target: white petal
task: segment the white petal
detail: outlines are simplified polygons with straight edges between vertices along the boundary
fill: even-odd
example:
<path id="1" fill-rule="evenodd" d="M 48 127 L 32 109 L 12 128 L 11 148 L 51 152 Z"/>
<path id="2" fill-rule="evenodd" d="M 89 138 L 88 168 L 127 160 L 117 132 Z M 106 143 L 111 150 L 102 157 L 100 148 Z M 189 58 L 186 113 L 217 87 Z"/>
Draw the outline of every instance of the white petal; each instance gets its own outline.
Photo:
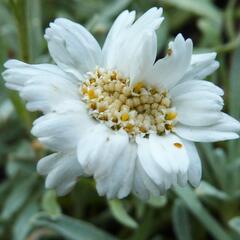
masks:
<path id="1" fill-rule="evenodd" d="M 111 168 L 111 170 L 107 175 L 98 177 L 96 179 L 98 192 L 102 195 L 106 195 L 110 199 L 118 197 L 119 198 L 123 198 L 127 196 L 130 192 L 132 190 L 133 178 L 135 168 L 136 152 L 136 144 L 128 142 L 125 146 L 125 147 L 122 151 L 121 155 L 117 158 L 115 160 Z"/>
<path id="2" fill-rule="evenodd" d="M 77 160 L 76 152 L 72 151 L 74 152 L 60 153 L 55 153 L 47 156 L 39 161 L 37 166 L 37 170 L 41 175 L 45 175 L 47 176 L 46 181 L 46 188 L 51 188 L 49 189 L 55 188 L 57 192 L 57 194 L 61 196 L 66 194 L 71 191 L 73 187 L 76 183 L 79 176 L 83 175 L 83 171 L 81 166 Z"/>
<path id="3" fill-rule="evenodd" d="M 20 91 L 20 96 L 28 102 L 26 106 L 29 111 L 34 111 L 38 110 L 46 113 L 56 111 L 60 108 L 61 109 L 65 102 L 71 100 L 75 100 L 80 101 L 79 97 L 78 88 L 76 84 L 76 80 L 65 73 L 55 65 L 47 64 L 32 65 L 28 64 L 15 60 L 9 60 L 4 66 L 8 69 L 3 72 L 3 76 L 6 82 L 6 86 L 9 88 Z"/>
<path id="4" fill-rule="evenodd" d="M 239 138 L 240 124 L 238 121 L 224 113 L 221 113 L 221 116 L 217 123 L 209 126 L 201 127 L 193 127 L 187 126 L 180 124 L 176 125 L 175 129 L 174 130 L 179 136 L 183 138 L 191 141 L 202 142 L 209 142 L 222 141 L 231 139 L 235 139 Z"/>
<path id="5" fill-rule="evenodd" d="M 137 33 L 147 29 L 150 30 L 150 29 L 154 30 L 158 29 L 160 25 L 163 20 L 162 14 L 164 9 L 160 8 L 153 7 L 147 11 L 140 17 L 135 22 L 133 27 L 134 33 Z"/>
<path id="6" fill-rule="evenodd" d="M 75 80 L 68 75 L 67 75 L 59 68 L 55 65 L 51 64 L 27 64 L 23 62 L 16 60 L 9 60 L 3 65 L 6 69 L 2 74 L 8 88 L 15 90 L 20 91 L 28 80 L 32 78 L 32 77 L 39 76 L 42 74 L 49 74 L 49 76 L 53 76 L 53 75 L 62 77 L 63 78 L 70 81 L 74 81 Z"/>
<path id="7" fill-rule="evenodd" d="M 141 137 L 137 137 L 136 140 L 136 141 L 138 145 L 138 157 L 140 161 L 141 165 L 146 172 L 149 177 L 153 180 L 156 185 L 167 185 L 166 182 L 167 178 L 165 177 L 161 168 L 156 162 L 153 157 L 152 157 L 150 148 L 149 139 L 146 139 Z"/>
<path id="8" fill-rule="evenodd" d="M 224 93 L 222 89 L 215 85 L 211 82 L 204 80 L 195 80 L 191 81 L 186 81 L 176 85 L 175 87 L 170 90 L 170 95 L 172 99 L 176 99 L 175 98 L 184 94 L 187 93 L 194 91 L 205 91 L 217 94 L 217 95 L 222 96 L 224 95 Z"/>
<path id="9" fill-rule="evenodd" d="M 170 134 L 162 136 L 151 134 L 150 139 L 149 137 L 150 142 L 151 150 L 152 155 L 155 161 L 165 169 L 168 171 L 166 172 L 176 173 L 180 172 L 184 173 L 187 171 L 189 164 L 189 160 L 187 156 L 185 147 L 180 138 L 173 134 Z M 182 146 L 180 147 L 175 147 L 176 143 L 180 144 Z M 165 168 L 163 162 L 165 158 L 166 163 Z M 167 165 L 168 163 L 168 167 L 167 169 Z"/>
<path id="10" fill-rule="evenodd" d="M 188 172 L 188 179 L 191 184 L 195 187 L 197 187 L 199 186 L 202 174 L 202 170 L 201 161 L 196 147 L 195 144 L 189 141 L 182 139 L 183 142 L 189 157 L 190 161 Z"/>
<path id="11" fill-rule="evenodd" d="M 102 124 L 98 124 L 95 128 L 86 135 L 85 138 L 81 139 L 78 143 L 78 160 L 83 167 L 85 172 L 89 174 L 94 175 L 96 171 L 96 169 L 101 169 L 105 167 L 106 163 L 102 166 L 98 163 L 106 160 L 104 159 L 99 159 L 99 155 L 101 151 L 105 149 L 104 144 L 109 142 L 109 135 L 111 130 L 106 127 L 106 126 Z M 94 146 L 93 144 L 94 141 Z"/>
<path id="12" fill-rule="evenodd" d="M 178 97 L 173 98 L 174 103 L 177 104 L 182 101 L 200 100 L 205 100 L 203 99 L 208 98 L 216 103 L 223 105 L 223 99 L 217 94 L 209 91 L 203 90 L 195 90 L 197 91 L 193 91 L 182 94 L 177 96 Z"/>
<path id="13" fill-rule="evenodd" d="M 110 45 L 112 54 L 105 56 L 106 58 L 107 66 L 110 68 L 119 70 L 121 73 L 129 78 L 132 71 L 132 75 L 136 70 L 135 64 L 139 64 L 136 60 L 136 51 L 139 59 L 145 58 L 146 49 L 147 47 L 149 51 L 148 56 L 151 56 L 149 60 L 152 61 L 152 58 L 156 58 L 156 49 L 155 47 L 156 43 L 152 44 L 153 40 L 152 34 L 147 34 L 155 31 L 160 25 L 163 20 L 161 17 L 162 9 L 153 8 L 148 11 L 142 16 L 133 24 L 131 23 L 133 22 L 135 13 L 123 13 L 123 15 L 120 15 L 120 19 L 117 19 L 116 29 L 117 35 L 112 41 L 116 42 L 113 44 L 108 43 L 109 47 Z M 142 75 L 147 71 L 148 65 L 141 69 L 141 74 L 138 69 L 138 75 Z M 122 17 L 125 14 L 127 18 L 126 22 L 123 21 Z M 146 47 L 146 44 L 151 42 L 151 46 Z M 139 79 L 140 82 L 144 79 Z M 154 42 L 156 39 L 154 36 Z M 150 37 L 150 40 L 146 39 Z M 147 64 L 151 65 L 150 63 Z"/>
<path id="14" fill-rule="evenodd" d="M 134 177 L 133 188 L 133 193 L 138 197 L 143 200 L 148 200 L 150 196 L 150 195 L 159 196 L 160 194 L 159 186 L 157 186 L 154 182 L 148 175 L 143 168 L 141 164 L 139 159 L 137 159 L 136 164 Z M 165 193 L 164 192 L 164 189 L 161 189 L 161 194 Z"/>
<path id="15" fill-rule="evenodd" d="M 192 66 L 197 65 L 202 63 L 206 64 L 207 62 L 208 64 L 215 60 L 217 54 L 214 52 L 210 52 L 212 53 L 205 53 L 197 54 L 193 54 L 191 60 L 191 64 Z"/>
<path id="16" fill-rule="evenodd" d="M 150 194 L 148 188 L 146 188 L 143 182 L 143 179 L 141 175 L 140 174 L 140 170 L 137 169 L 141 167 L 142 172 L 143 171 L 141 166 L 140 165 L 140 163 L 138 163 L 135 170 L 137 173 L 135 175 L 133 185 L 133 193 L 139 198 L 145 201 L 146 201 L 150 198 Z M 155 187 L 156 191 L 157 191 L 156 195 L 159 195 L 159 192 L 157 187 Z M 149 178 L 146 174 L 146 172 L 145 175 Z M 155 185 L 154 182 L 153 184 Z M 137 167 L 138 165 L 139 167 Z"/>
<path id="17" fill-rule="evenodd" d="M 153 161 L 155 161 L 158 166 L 160 166 L 163 171 L 169 175 L 172 173 L 176 173 L 175 174 L 179 171 L 178 167 L 175 163 L 176 161 L 171 158 L 173 157 L 171 157 L 163 146 L 162 141 L 164 141 L 164 139 L 160 139 L 164 136 L 159 136 L 151 134 L 149 138 L 150 150 Z"/>
<path id="18" fill-rule="evenodd" d="M 207 126 L 213 124 L 217 122 L 221 116 L 221 111 L 223 107 L 223 100 L 218 94 L 208 91 L 204 90 L 200 90 L 192 91 L 187 92 L 172 98 L 173 106 L 176 106 L 176 111 L 178 115 L 177 117 L 178 121 L 184 124 L 192 126 Z"/>
<path id="19" fill-rule="evenodd" d="M 102 61 L 102 55 L 100 47 L 97 42 L 91 34 L 82 26 L 67 19 L 59 18 L 54 21 L 46 31 L 45 37 L 48 42 L 49 51 L 53 59 L 59 67 L 65 71 L 73 74 L 80 79 L 82 78 L 82 74 L 94 70 L 97 65 L 101 65 Z"/>
<path id="20" fill-rule="evenodd" d="M 147 174 L 160 189 L 160 192 L 164 191 L 168 189 L 173 185 L 180 184 L 185 185 L 187 181 L 187 172 L 189 164 L 189 159 L 185 148 L 181 140 L 177 136 L 170 134 L 165 136 L 161 136 L 151 135 L 149 139 L 139 137 L 137 138 L 138 148 L 138 154 L 141 165 Z M 177 147 L 176 144 L 180 145 L 182 147 Z"/>
<path id="21" fill-rule="evenodd" d="M 104 140 L 104 142 L 102 143 L 100 151 L 98 152 L 98 156 L 95 156 L 95 159 L 92 160 L 96 162 L 96 164 L 93 175 L 96 180 L 97 181 L 99 177 L 100 178 L 108 175 L 111 174 L 113 165 L 114 166 L 115 161 L 120 161 L 121 157 L 122 154 L 125 149 L 129 143 L 128 136 L 126 133 L 110 132 L 109 133 Z"/>
<path id="22" fill-rule="evenodd" d="M 143 36 L 142 43 L 136 51 L 132 58 L 132 62 L 134 63 L 130 69 L 130 77 L 131 83 L 132 85 L 137 82 L 141 80 L 147 83 L 149 74 L 152 69 L 154 63 L 156 58 L 157 46 L 157 38 L 155 32 L 145 32 L 147 33 Z M 151 85 L 151 80 L 150 83 Z"/>
<path id="23" fill-rule="evenodd" d="M 203 79 L 214 72 L 219 66 L 219 64 L 215 59 L 216 57 L 216 53 L 212 52 L 214 53 L 198 54 L 196 54 L 192 55 L 191 64 L 189 68 L 183 77 L 181 81 L 186 81 L 196 79 Z"/>
<path id="24" fill-rule="evenodd" d="M 98 193 L 101 195 L 105 195 L 109 198 L 119 197 L 121 198 L 126 196 L 129 192 L 131 190 L 134 167 L 135 163 L 136 153 L 135 147 L 130 144 L 128 136 L 125 132 L 115 132 L 100 124 L 93 131 L 86 135 L 86 137 L 80 140 L 78 144 L 78 159 L 84 170 L 88 174 L 93 175 L 96 181 Z"/>
<path id="25" fill-rule="evenodd" d="M 35 111 L 39 110 L 45 113 L 61 110 L 65 102 L 68 102 L 72 100 L 80 102 L 79 92 L 78 87 L 70 82 L 65 80 L 65 79 L 58 76 L 50 76 L 46 74 L 42 74 L 41 76 L 37 76 L 30 79 L 25 85 L 25 86 L 20 93 L 20 95 L 23 99 L 27 101 L 26 107 L 30 111 Z"/>
<path id="26" fill-rule="evenodd" d="M 128 149 L 125 150 L 123 155 L 121 157 L 122 162 L 121 164 L 122 166 L 125 165 L 126 169 L 126 170 L 122 167 L 122 171 L 120 171 L 120 167 L 118 171 L 116 166 L 115 171 L 115 172 L 119 171 L 123 173 L 118 175 L 120 179 L 122 175 L 125 178 L 123 179 L 119 189 L 118 195 L 118 198 L 123 198 L 127 196 L 131 191 L 133 186 L 133 182 L 135 167 L 136 157 L 137 153 L 135 147 L 130 146 L 130 144 L 129 143 Z M 120 182 L 119 179 L 118 182 Z M 114 181 L 111 182 L 114 183 Z"/>
<path id="27" fill-rule="evenodd" d="M 118 45 L 121 38 L 123 38 L 123 37 L 126 32 L 126 31 L 132 24 L 135 19 L 135 15 L 136 15 L 135 11 L 130 12 L 126 10 L 120 14 L 114 22 L 108 34 L 104 44 L 102 52 L 103 52 L 104 64 L 105 68 L 113 68 L 114 59 L 118 50 L 119 46 Z"/>
<path id="28" fill-rule="evenodd" d="M 158 195 L 163 193 L 172 186 L 178 185 L 182 186 L 186 186 L 188 180 L 194 187 L 199 184 L 201 176 L 201 162 L 194 144 L 188 141 L 179 138 L 173 134 L 170 134 L 165 136 L 150 135 L 149 140 L 139 137 L 137 138 L 139 159 L 136 162 L 136 172 L 134 180 L 133 191 L 137 196 L 143 199 L 148 199 L 150 194 Z M 163 182 L 159 185 L 159 180 L 162 176 Z M 168 181 L 168 185 L 166 185 L 166 181 Z"/>
<path id="29" fill-rule="evenodd" d="M 190 64 L 192 53 L 192 43 L 191 39 L 184 40 L 183 36 L 180 34 L 178 34 L 174 41 L 169 43 L 169 49 L 171 49 L 171 53 L 164 58 L 157 61 L 154 65 L 152 72 L 149 76 L 149 81 L 152 81 L 152 85 L 155 85 L 161 88 L 165 88 L 169 90 L 171 88 L 175 86 L 181 79 L 187 70 Z"/>
<path id="30" fill-rule="evenodd" d="M 33 124 L 32 134 L 37 137 L 38 137 L 40 141 L 49 148 L 53 150 L 62 151 L 67 151 L 76 147 L 79 140 L 81 138 L 87 133 L 91 131 L 95 127 L 96 123 L 88 116 L 85 109 L 81 109 L 74 112 L 74 111 L 62 113 L 50 113 L 41 117 L 36 120 Z"/>
<path id="31" fill-rule="evenodd" d="M 220 65 L 218 61 L 213 61 L 212 63 L 197 73 L 194 78 L 197 79 L 203 79 L 205 78 L 214 72 L 218 69 Z"/>

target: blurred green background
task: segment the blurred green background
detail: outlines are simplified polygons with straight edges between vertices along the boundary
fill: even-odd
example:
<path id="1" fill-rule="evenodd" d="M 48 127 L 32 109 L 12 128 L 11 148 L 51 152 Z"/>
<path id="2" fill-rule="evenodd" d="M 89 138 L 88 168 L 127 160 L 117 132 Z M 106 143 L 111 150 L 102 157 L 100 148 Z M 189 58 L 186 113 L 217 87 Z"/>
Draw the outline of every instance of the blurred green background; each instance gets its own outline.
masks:
<path id="1" fill-rule="evenodd" d="M 240 145 L 239 141 L 222 142 L 214 144 L 199 144 L 198 148 L 202 159 L 203 171 L 203 181 L 198 189 L 186 188 L 177 188 L 172 190 L 165 196 L 151 199 L 145 203 L 132 196 L 120 201 L 116 200 L 108 201 L 104 198 L 97 195 L 93 181 L 89 179 L 81 179 L 73 191 L 65 197 L 57 198 L 54 191 L 45 191 L 44 186 L 44 179 L 37 174 L 35 169 L 37 160 L 48 153 L 30 134 L 31 123 L 38 115 L 26 112 L 24 105 L 15 92 L 9 91 L 5 88 L 2 78 L 0 84 L 0 239 L 5 240 L 52 240 L 56 239 L 83 240 L 127 239 L 132 240 L 195 240 L 212 239 L 223 240 L 240 239 Z M 209 80 L 214 82 L 225 90 L 225 111 L 240 120 L 240 0 L 95 0 L 0 0 L 0 70 L 3 71 L 3 63 L 9 58 L 15 58 L 32 63 L 50 62 L 46 43 L 43 38 L 44 30 L 57 16 L 66 17 L 82 24 L 87 27 L 102 44 L 107 33 L 115 17 L 124 9 L 136 9 L 139 16 L 151 6 L 159 6 L 164 7 L 165 20 L 158 32 L 158 58 L 164 55 L 169 40 L 179 32 L 183 33 L 185 38 L 189 37 L 193 39 L 196 52 L 211 51 L 217 51 L 221 67 Z"/>

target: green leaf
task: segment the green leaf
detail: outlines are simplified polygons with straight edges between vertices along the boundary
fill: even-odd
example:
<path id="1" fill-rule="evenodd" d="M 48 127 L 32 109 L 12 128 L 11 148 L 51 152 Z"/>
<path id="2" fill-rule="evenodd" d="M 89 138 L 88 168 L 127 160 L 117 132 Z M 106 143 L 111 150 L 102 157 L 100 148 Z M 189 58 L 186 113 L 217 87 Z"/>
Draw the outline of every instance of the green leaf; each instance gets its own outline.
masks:
<path id="1" fill-rule="evenodd" d="M 14 24 L 14 18 L 11 14 L 7 5 L 1 4 L 0 7 L 0 40 L 1 38 L 0 45 L 1 49 L 0 54 L 0 62 L 2 63 L 5 62 L 8 54 L 9 47 L 11 47 L 11 50 L 17 50 L 16 37 L 16 28 Z M 1 64 L 0 69 L 2 69 L 2 64 Z"/>
<path id="2" fill-rule="evenodd" d="M 220 25 L 210 19 L 205 18 L 201 18 L 197 23 L 199 28 L 203 34 L 202 33 L 203 38 L 202 36 L 201 46 L 206 47 L 210 47 L 219 45 L 222 43 L 218 40 L 222 38 L 220 38 L 221 30 L 222 30 Z"/>
<path id="3" fill-rule="evenodd" d="M 158 52 L 162 50 L 163 50 L 167 43 L 167 40 L 169 36 L 169 26 L 167 22 L 165 20 L 161 25 L 161 27 L 156 30 L 157 38 L 157 40 Z"/>
<path id="4" fill-rule="evenodd" d="M 32 126 L 32 118 L 30 113 L 26 111 L 25 105 L 21 98 L 19 97 L 17 93 L 13 91 L 7 90 L 8 95 L 19 117 L 20 122 L 21 122 L 30 130 Z"/>
<path id="5" fill-rule="evenodd" d="M 99 229 L 93 225 L 89 223 L 79 220 L 64 215 L 58 216 L 60 217 L 53 218 L 47 214 L 43 213 L 39 213 L 33 218 L 32 219 L 32 224 L 37 227 L 43 227 L 54 230 L 55 231 L 62 236 L 67 238 L 70 240 L 98 240 L 102 239 L 107 240 L 116 240 L 114 237 L 103 231 Z"/>
<path id="6" fill-rule="evenodd" d="M 237 118 L 240 118 L 239 96 L 240 82 L 240 46 L 234 53 L 233 55 L 232 64 L 230 72 L 230 87 L 229 92 L 231 93 L 229 96 L 229 111 L 231 115 Z"/>
<path id="7" fill-rule="evenodd" d="M 206 182 L 202 181 L 200 185 L 196 190 L 196 194 L 201 197 L 202 196 L 207 196 L 219 199 L 220 200 L 225 200 L 229 199 L 229 196 L 224 192 L 219 190 L 210 184 Z"/>
<path id="8" fill-rule="evenodd" d="M 100 30 L 98 29 L 103 29 L 104 31 L 108 30 L 103 28 L 105 27 L 107 22 L 109 22 L 111 18 L 112 18 L 118 14 L 130 4 L 133 0 L 123 0 L 119 1 L 115 0 L 116 1 L 112 1 L 111 4 L 106 5 L 105 7 L 100 13 L 93 16 L 86 25 L 87 28 L 93 30 L 94 32 L 98 32 Z"/>
<path id="9" fill-rule="evenodd" d="M 240 156 L 239 156 L 230 163 L 228 164 L 227 169 L 228 174 L 229 178 L 226 180 L 228 180 L 228 184 L 231 189 L 232 189 L 232 193 L 235 197 L 239 195 L 240 189 L 240 173 L 239 175 L 240 169 Z"/>
<path id="10" fill-rule="evenodd" d="M 15 176 L 20 173 L 22 175 L 28 175 L 36 172 L 35 165 L 33 161 L 36 157 L 36 155 L 34 151 L 30 142 L 24 139 L 24 140 L 19 141 L 19 142 L 16 146 L 12 147 L 12 151 L 8 154 L 8 160 L 6 166 L 6 174 L 11 178 Z"/>
<path id="11" fill-rule="evenodd" d="M 215 150 L 212 144 L 204 143 L 202 143 L 198 146 L 200 146 L 206 156 L 207 163 L 209 164 L 210 168 L 213 171 L 210 171 L 210 175 L 212 179 L 217 180 L 218 185 L 223 189 L 225 189 L 226 181 L 225 182 L 226 174 L 226 166 L 224 161 L 225 160 L 221 158 L 222 154 L 218 151 Z"/>
<path id="12" fill-rule="evenodd" d="M 30 223 L 30 218 L 31 220 L 32 216 L 36 214 L 38 210 L 38 206 L 36 202 L 32 201 L 21 211 L 13 227 L 13 240 L 26 240 L 27 238 L 27 236 L 31 230 L 32 227 Z"/>
<path id="13" fill-rule="evenodd" d="M 232 218 L 229 222 L 229 226 L 240 235 L 240 217 L 234 217 L 236 218 Z"/>
<path id="14" fill-rule="evenodd" d="M 160 0 L 167 5 L 171 5 L 175 7 L 179 8 L 183 10 L 188 11 L 200 16 L 207 17 L 220 24 L 221 22 L 221 17 L 222 19 L 221 13 L 210 1 L 206 0 L 193 0 L 195 1 L 189 0 Z"/>
<path id="15" fill-rule="evenodd" d="M 240 82 L 240 47 L 238 47 L 234 53 L 233 55 L 231 68 L 230 71 L 230 79 L 229 84 L 230 82 L 229 91 L 229 112 L 231 115 L 239 120 L 240 118 L 239 96 Z M 239 141 L 232 141 L 228 143 L 230 156 L 231 159 L 236 157 L 240 155 L 240 145 Z"/>
<path id="16" fill-rule="evenodd" d="M 3 182 L 1 182 L 0 187 L 0 193 L 1 199 L 2 201 L 2 196 L 5 196 L 6 194 L 6 193 L 10 187 L 12 182 L 11 180 L 6 180 Z"/>
<path id="17" fill-rule="evenodd" d="M 160 197 L 151 196 L 147 203 L 153 207 L 158 208 L 160 208 L 166 205 L 167 201 L 167 200 L 166 196 L 158 196 Z"/>
<path id="18" fill-rule="evenodd" d="M 181 188 L 176 186 L 175 190 L 178 196 L 182 199 L 186 206 L 192 213 L 202 224 L 215 239 L 220 240 L 231 240 L 231 238 L 224 230 L 222 226 L 220 226 L 218 222 L 214 219 L 204 207 L 198 199 L 196 194 L 192 191 L 190 187 Z"/>
<path id="19" fill-rule="evenodd" d="M 104 10 L 102 14 L 104 18 L 110 18 L 118 14 L 130 4 L 133 0 L 120 0 L 122 1 L 114 0 L 116 1 L 112 1 L 112 3 L 107 6 Z"/>
<path id="20" fill-rule="evenodd" d="M 36 0 L 32 1 L 33 0 L 28 0 L 26 1 L 26 5 L 27 11 L 26 9 L 27 14 L 26 19 L 27 17 L 27 21 L 29 32 L 28 36 L 30 45 L 29 47 L 31 58 L 32 60 L 36 60 L 37 57 L 41 54 L 43 46 L 43 37 L 41 19 L 41 2 L 40 0 Z"/>
<path id="21" fill-rule="evenodd" d="M 14 150 L 14 153 L 11 153 L 10 158 L 11 160 L 15 160 L 19 161 L 20 160 L 25 161 L 29 161 L 29 162 L 36 157 L 36 155 L 34 151 L 30 142 L 24 139 L 23 141 L 22 139 Z"/>
<path id="22" fill-rule="evenodd" d="M 10 117 L 14 110 L 14 108 L 11 102 L 12 101 L 6 100 L 4 101 L 0 104 L 0 124 L 7 121 Z"/>
<path id="23" fill-rule="evenodd" d="M 192 240 L 191 233 L 190 234 L 191 225 L 190 227 L 189 217 L 186 208 L 181 200 L 177 199 L 179 200 L 176 200 L 173 208 L 172 217 L 174 229 L 176 236 L 178 240 Z"/>
<path id="24" fill-rule="evenodd" d="M 121 201 L 119 200 L 111 200 L 107 203 L 109 203 L 110 209 L 113 215 L 116 219 L 117 220 L 124 225 L 130 228 L 132 228 L 134 229 L 138 227 L 138 223 L 128 214 Z"/>
<path id="25" fill-rule="evenodd" d="M 42 204 L 42 206 L 43 210 L 51 216 L 55 217 L 61 215 L 61 208 L 57 201 L 57 199 L 56 192 L 53 190 L 50 190 L 46 191 L 43 197 Z"/>
<path id="26" fill-rule="evenodd" d="M 19 210 L 26 201 L 30 195 L 32 191 L 33 186 L 36 180 L 36 176 L 34 174 L 33 176 L 29 178 L 19 179 L 18 180 L 15 184 L 16 185 L 14 189 L 10 193 L 6 199 L 4 204 L 2 213 L 1 214 L 1 219 L 6 220 L 10 218 L 15 212 Z"/>

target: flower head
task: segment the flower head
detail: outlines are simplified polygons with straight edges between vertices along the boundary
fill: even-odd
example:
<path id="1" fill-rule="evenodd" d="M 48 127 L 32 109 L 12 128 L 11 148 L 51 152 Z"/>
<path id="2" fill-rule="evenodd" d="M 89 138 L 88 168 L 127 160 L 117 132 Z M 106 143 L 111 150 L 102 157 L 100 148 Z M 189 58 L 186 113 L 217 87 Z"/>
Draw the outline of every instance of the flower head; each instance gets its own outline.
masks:
<path id="1" fill-rule="evenodd" d="M 45 37 L 47 41 L 50 54 L 56 64 L 47 64 L 31 65 L 15 60 L 9 60 L 5 65 L 6 69 L 3 75 L 8 88 L 19 91 L 22 98 L 28 102 L 26 106 L 29 111 L 41 110 L 44 115 L 35 121 L 32 132 L 42 143 L 55 152 L 39 161 L 37 168 L 39 173 L 47 176 L 46 181 L 46 188 L 56 188 L 58 194 L 63 195 L 69 192 L 75 184 L 79 176 L 94 176 L 98 193 L 109 198 L 124 198 L 131 192 L 146 200 L 150 194 L 160 195 L 176 184 L 183 186 L 190 182 L 194 187 L 199 184 L 201 176 L 201 163 L 194 142 L 209 142 L 239 138 L 240 123 L 223 112 L 223 91 L 212 83 L 203 79 L 217 69 L 219 65 L 215 59 L 216 53 L 192 54 L 192 43 L 190 39 L 185 40 L 180 33 L 170 44 L 165 57 L 156 62 L 157 46 L 156 30 L 163 20 L 162 9 L 152 8 L 135 21 L 135 12 L 124 11 L 118 16 L 109 32 L 102 50 L 91 34 L 83 26 L 62 18 L 56 19 L 46 31 Z"/>

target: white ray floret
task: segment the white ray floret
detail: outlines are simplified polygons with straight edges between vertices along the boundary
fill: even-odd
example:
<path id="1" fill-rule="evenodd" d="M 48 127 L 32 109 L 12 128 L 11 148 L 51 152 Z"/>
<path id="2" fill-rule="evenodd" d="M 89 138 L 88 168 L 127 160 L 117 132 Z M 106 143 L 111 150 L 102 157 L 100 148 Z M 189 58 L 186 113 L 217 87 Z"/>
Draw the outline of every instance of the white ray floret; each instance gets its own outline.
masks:
<path id="1" fill-rule="evenodd" d="M 39 161 L 37 168 L 39 173 L 46 176 L 46 188 L 55 188 L 59 195 L 64 195 L 71 191 L 80 176 L 85 177 L 94 176 L 98 193 L 109 198 L 123 198 L 132 193 L 143 199 L 148 199 L 150 195 L 164 194 L 167 190 L 176 185 L 185 186 L 188 182 L 195 187 L 199 185 L 201 177 L 201 162 L 194 142 L 210 142 L 239 138 L 240 123 L 223 112 L 223 90 L 212 83 L 203 79 L 220 67 L 216 59 L 216 53 L 192 54 L 193 45 L 191 39 L 185 40 L 181 33 L 169 43 L 166 56 L 156 61 L 157 49 L 157 41 L 156 32 L 163 20 L 162 9 L 152 8 L 135 21 L 135 12 L 124 11 L 118 16 L 110 30 L 102 49 L 92 35 L 83 26 L 63 18 L 56 19 L 47 29 L 45 34 L 50 54 L 55 64 L 41 64 L 33 65 L 14 60 L 6 61 L 3 76 L 8 88 L 19 91 L 20 95 L 27 103 L 26 107 L 30 111 L 42 111 L 43 115 L 34 122 L 32 132 L 46 147 L 55 152 Z"/>

